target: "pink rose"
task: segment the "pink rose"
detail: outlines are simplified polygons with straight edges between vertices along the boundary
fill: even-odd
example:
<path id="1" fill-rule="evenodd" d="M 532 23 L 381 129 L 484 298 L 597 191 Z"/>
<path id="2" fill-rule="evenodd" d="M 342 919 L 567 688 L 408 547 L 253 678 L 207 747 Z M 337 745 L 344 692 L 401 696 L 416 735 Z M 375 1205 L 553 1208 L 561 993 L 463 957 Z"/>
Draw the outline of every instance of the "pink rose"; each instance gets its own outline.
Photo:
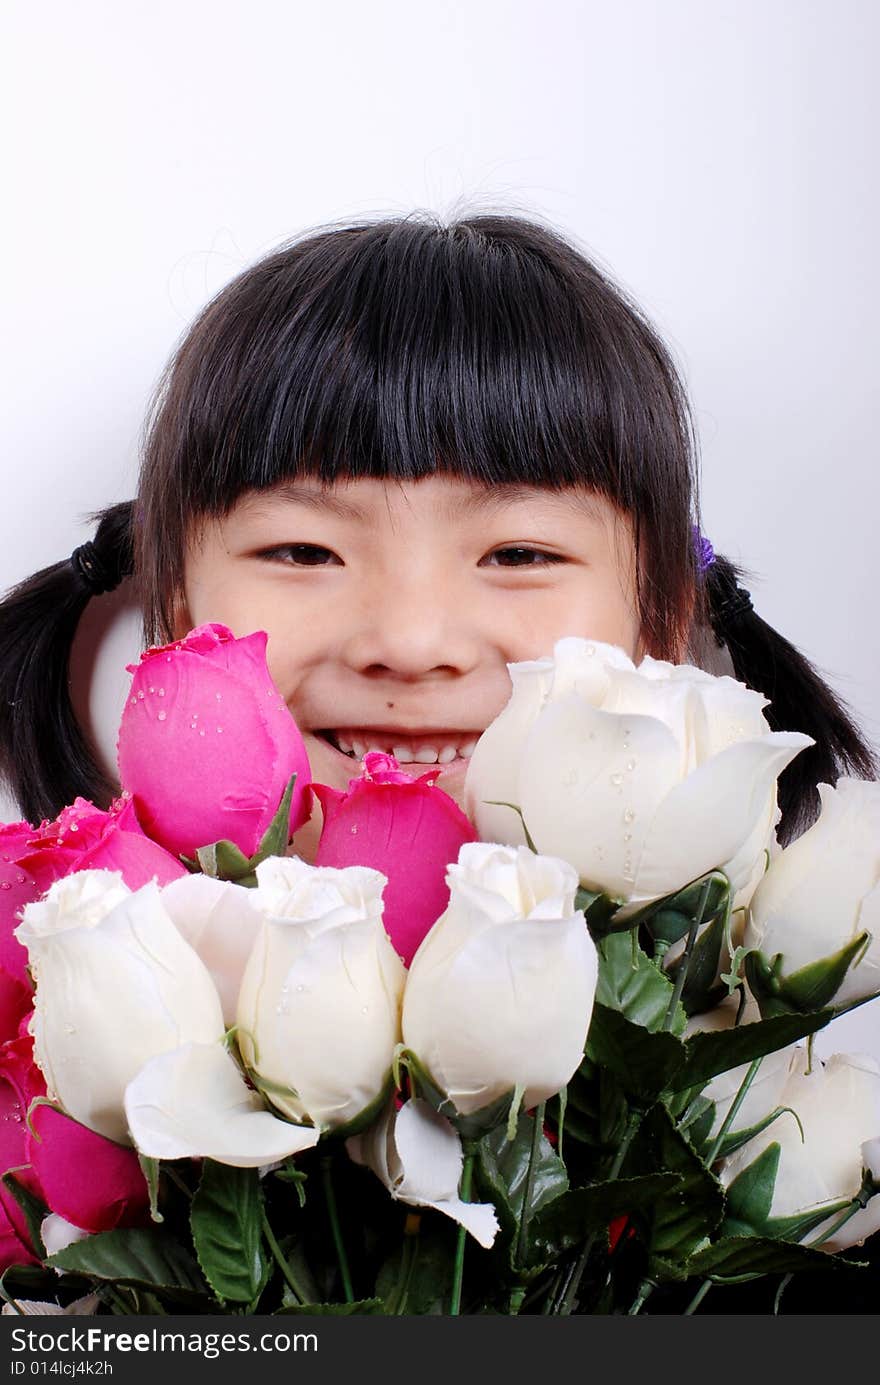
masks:
<path id="1" fill-rule="evenodd" d="M 145 1224 L 149 1219 L 148 1186 L 133 1148 L 121 1146 L 80 1124 L 67 1115 L 48 1106 L 38 1106 L 32 1114 L 31 1123 L 36 1135 L 28 1131 L 25 1140 L 26 1159 L 31 1165 L 45 1201 L 51 1210 L 82 1230 L 94 1233 L 119 1227 Z"/>
<path id="2" fill-rule="evenodd" d="M 32 1109 L 30 1130 L 25 1119 L 33 1098 L 46 1095 L 45 1081 L 33 1058 L 33 1041 L 26 1033 L 0 1046 L 0 1172 L 16 1168 L 16 1179 L 58 1215 L 80 1229 L 92 1233 L 124 1226 L 144 1224 L 149 1218 L 148 1189 L 135 1152 L 99 1136 L 53 1108 L 43 1104 Z M 0 1185 L 0 1270 L 10 1264 L 33 1263 L 36 1258 L 23 1214 L 12 1194 Z"/>
<path id="3" fill-rule="evenodd" d="M 87 800 L 79 797 L 52 822 L 45 822 L 32 834 L 29 844 L 16 863 L 35 880 L 40 896 L 57 879 L 88 868 L 121 871 L 125 884 L 134 891 L 155 877 L 161 886 L 189 873 L 180 861 L 146 835 L 139 824 L 131 797 L 124 795 L 114 801 L 108 811 L 101 810 Z"/>
<path id="4" fill-rule="evenodd" d="M 26 1035 L 0 1045 L 0 1174 L 16 1168 L 16 1178 L 30 1191 L 39 1197 L 41 1193 L 38 1182 L 31 1169 L 20 1169 L 28 1160 L 25 1147 L 26 1131 L 25 1119 L 32 1097 L 45 1094 L 45 1084 L 32 1058 L 32 1040 Z M 37 1261 L 24 1215 L 12 1193 L 0 1182 L 0 1272 L 13 1264 L 29 1264 Z"/>
<path id="5" fill-rule="evenodd" d="M 11 975 L 5 968 L 0 967 L 0 1044 L 17 1036 L 22 1018 L 33 1008 L 33 988 L 27 980 L 22 981 L 16 976 Z"/>
<path id="6" fill-rule="evenodd" d="M 253 855 L 275 814 L 292 773 L 298 775 L 290 810 L 290 836 L 310 816 L 310 769 L 302 737 L 269 672 L 265 655 L 268 634 L 261 630 L 238 640 L 226 626 L 206 623 L 190 632 L 183 640 L 142 653 L 140 664 L 127 666 L 133 678 L 120 726 L 117 748 L 121 782 L 133 795 L 137 814 L 147 833 L 176 855 L 194 855 L 197 848 L 221 840 L 231 840 L 247 856 Z"/>
<path id="7" fill-rule="evenodd" d="M 324 823 L 314 864 L 338 867 L 361 865 L 379 870 L 389 879 L 384 891 L 384 924 L 392 943 L 407 967 L 427 932 L 448 905 L 449 891 L 445 878 L 448 865 L 457 861 L 461 845 L 478 839 L 472 824 L 451 798 L 434 784 L 440 766 L 414 779 L 399 769 L 393 757 L 376 751 L 365 754 L 362 777 L 350 780 L 347 794 L 322 784 L 312 786 L 323 807 Z"/>
<path id="8" fill-rule="evenodd" d="M 24 905 L 39 898 L 42 892 L 34 878 L 19 864 L 18 857 L 27 850 L 27 843 L 36 831 L 28 822 L 0 824 L 0 968 L 23 984 L 27 984 L 27 952 L 14 935 L 14 930 L 21 921 L 20 912 Z"/>

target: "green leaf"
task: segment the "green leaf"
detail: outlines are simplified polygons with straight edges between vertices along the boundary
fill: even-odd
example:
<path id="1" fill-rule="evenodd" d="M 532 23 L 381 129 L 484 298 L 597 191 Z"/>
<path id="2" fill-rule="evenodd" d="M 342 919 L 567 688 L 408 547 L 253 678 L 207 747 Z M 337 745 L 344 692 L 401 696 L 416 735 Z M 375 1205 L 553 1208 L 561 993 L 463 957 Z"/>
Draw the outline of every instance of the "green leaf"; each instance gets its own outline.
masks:
<path id="1" fill-rule="evenodd" d="M 438 1224 L 430 1229 L 424 1229 L 417 1235 L 414 1259 L 406 1281 L 406 1315 L 445 1315 L 448 1311 L 453 1275 L 453 1267 L 457 1237 L 457 1228 L 440 1214 L 436 1214 Z M 376 1295 L 385 1303 L 393 1303 L 400 1282 L 405 1238 L 401 1235 L 398 1247 L 380 1269 L 374 1288 Z M 426 1213 L 424 1227 L 430 1213 Z"/>
<path id="2" fill-rule="evenodd" d="M 290 811 L 293 793 L 298 774 L 293 773 L 290 777 L 272 821 L 263 836 L 257 850 L 250 859 L 249 864 L 252 870 L 261 862 L 271 856 L 284 856 L 290 840 Z"/>
<path id="3" fill-rule="evenodd" d="M 597 1003 L 619 1012 L 635 1024 L 653 1032 L 662 1028 L 673 992 L 673 984 L 660 968 L 634 942 L 634 934 L 616 933 L 604 938 L 599 945 L 599 976 L 596 995 Z M 677 1035 L 683 1032 L 688 1018 L 680 1008 L 671 1031 Z"/>
<path id="4" fill-rule="evenodd" d="M 744 1169 L 728 1187 L 725 1229 L 729 1235 L 760 1234 L 769 1218 L 782 1147 L 775 1142 L 768 1145 L 756 1159 Z"/>
<path id="5" fill-rule="evenodd" d="M 679 1091 L 691 1087 L 701 1088 L 714 1077 L 766 1054 L 777 1051 L 822 1028 L 835 1016 L 833 1010 L 824 1010 L 807 1015 L 781 1015 L 720 1031 L 696 1033 L 685 1041 L 685 1061 L 672 1080 L 672 1090 Z"/>
<path id="6" fill-rule="evenodd" d="M 588 1057 L 597 1064 L 612 1071 L 620 1086 L 641 1104 L 648 1104 L 671 1085 L 685 1058 L 685 1049 L 681 1040 L 671 1033 L 651 1032 L 626 1018 L 622 1013 L 597 1003 L 593 1009 L 586 1050 Z"/>
<path id="7" fill-rule="evenodd" d="M 720 960 L 725 928 L 725 916 L 722 912 L 707 928 L 701 929 L 691 955 L 681 997 L 683 1007 L 688 1015 L 701 1012 L 715 991 L 720 965 Z M 671 976 L 676 975 L 680 962 L 669 968 Z"/>
<path id="8" fill-rule="evenodd" d="M 645 1209 L 646 1226 L 645 1239 L 651 1266 L 657 1258 L 673 1263 L 686 1260 L 703 1242 L 709 1240 L 720 1224 L 725 1206 L 724 1190 L 719 1182 L 705 1166 L 685 1136 L 677 1130 L 668 1111 L 658 1104 L 647 1113 L 632 1143 L 623 1170 L 629 1176 L 660 1171 L 679 1175 L 680 1182 Z"/>
<path id="9" fill-rule="evenodd" d="M 522 1212 L 535 1118 L 520 1112 L 513 1140 L 507 1140 L 504 1127 L 497 1127 L 476 1144 L 474 1172 L 481 1197 L 494 1203 L 503 1232 L 515 1244 Z M 567 1190 L 569 1181 L 565 1165 L 543 1134 L 538 1145 L 531 1199 L 528 1210 L 528 1228 L 530 1234 L 532 1221 L 537 1211 Z"/>
<path id="10" fill-rule="evenodd" d="M 735 1278 L 744 1275 L 762 1275 L 795 1273 L 804 1270 L 823 1270 L 855 1267 L 857 1262 L 799 1245 L 755 1236 L 734 1236 L 717 1242 L 696 1253 L 687 1263 L 688 1276 Z"/>
<path id="11" fill-rule="evenodd" d="M 744 967 L 749 986 L 764 1017 L 787 1013 L 806 1013 L 818 1011 L 829 1005 L 842 984 L 847 972 L 863 951 L 870 940 L 870 934 L 864 932 L 837 952 L 803 967 L 787 976 L 783 974 L 784 955 L 778 952 L 770 960 L 759 950 L 753 950 L 745 956 Z"/>
<path id="12" fill-rule="evenodd" d="M 264 1252 L 261 1227 L 262 1195 L 258 1170 L 254 1168 L 240 1168 L 205 1159 L 199 1186 L 192 1200 L 190 1220 L 195 1252 L 205 1277 L 220 1300 L 249 1304 L 258 1297 L 269 1276 L 272 1263 Z"/>
<path id="13" fill-rule="evenodd" d="M 31 1166 L 23 1165 L 8 1170 L 2 1177 L 3 1184 L 15 1200 L 23 1214 L 30 1239 L 35 1251 L 40 1258 L 45 1258 L 45 1247 L 42 1239 L 41 1224 L 49 1209 L 44 1202 L 14 1176 L 19 1171 Z"/>
<path id="14" fill-rule="evenodd" d="M 138 1161 L 146 1182 L 148 1191 L 151 1220 L 155 1223 L 162 1223 L 164 1219 L 158 1208 L 158 1196 L 160 1169 L 160 1161 L 155 1158 L 138 1153 Z"/>
<path id="15" fill-rule="evenodd" d="M 348 1303 L 315 1303 L 296 1305 L 286 1305 L 275 1310 L 274 1315 L 335 1316 L 368 1315 L 383 1315 L 385 1311 L 383 1300 L 379 1298 L 371 1298 Z"/>
<path id="16" fill-rule="evenodd" d="M 175 1296 L 188 1301 L 207 1298 L 208 1291 L 194 1260 L 165 1230 L 151 1227 L 119 1229 L 96 1234 L 68 1246 L 47 1258 L 45 1263 L 56 1268 L 102 1280 L 173 1292 Z"/>
<path id="17" fill-rule="evenodd" d="M 643 1176 L 597 1183 L 565 1192 L 540 1210 L 529 1230 L 533 1261 L 547 1263 L 566 1250 L 577 1246 L 591 1231 L 607 1229 L 609 1222 L 618 1216 L 629 1215 L 653 1206 L 656 1200 L 672 1193 L 681 1182 L 681 1175 L 671 1172 L 660 1172 Z"/>

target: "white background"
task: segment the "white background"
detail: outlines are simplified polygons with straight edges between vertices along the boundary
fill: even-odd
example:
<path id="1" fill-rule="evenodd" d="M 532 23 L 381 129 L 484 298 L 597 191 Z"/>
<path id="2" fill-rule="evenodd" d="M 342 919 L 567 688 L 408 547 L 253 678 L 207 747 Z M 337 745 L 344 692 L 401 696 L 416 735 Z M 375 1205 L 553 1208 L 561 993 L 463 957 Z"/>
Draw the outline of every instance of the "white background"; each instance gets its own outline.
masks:
<path id="1" fill-rule="evenodd" d="M 351 0 L 303 4 L 271 0 L 149 0 L 148 4 L 13 0 L 4 7 L 0 127 L 4 130 L 2 248 L 5 308 L 0 589 L 67 553 L 90 534 L 86 514 L 134 493 L 140 428 L 149 395 L 167 356 L 196 311 L 232 274 L 280 241 L 321 222 L 429 208 L 447 216 L 488 208 L 533 213 L 572 235 L 638 298 L 669 341 L 691 389 L 702 443 L 704 528 L 718 548 L 752 569 L 755 606 L 822 668 L 876 743 L 880 742 L 880 640 L 876 623 L 878 471 L 874 429 L 878 291 L 877 82 L 880 6 L 870 0 L 457 0 L 444 5 Z M 108 759 L 126 682 L 121 666 L 140 646 L 134 616 L 123 612 L 100 647 L 96 681 L 83 692 Z M 94 603 L 76 657 L 82 684 L 102 613 L 121 604 L 109 597 Z"/>

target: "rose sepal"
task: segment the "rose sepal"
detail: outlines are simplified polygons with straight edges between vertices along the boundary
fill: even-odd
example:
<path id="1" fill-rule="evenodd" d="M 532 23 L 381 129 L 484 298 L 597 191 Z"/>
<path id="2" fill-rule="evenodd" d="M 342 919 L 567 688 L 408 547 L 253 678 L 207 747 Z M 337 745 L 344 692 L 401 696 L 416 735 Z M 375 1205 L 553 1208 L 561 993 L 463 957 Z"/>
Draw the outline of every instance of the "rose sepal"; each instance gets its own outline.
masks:
<path id="1" fill-rule="evenodd" d="M 400 1075 L 402 1070 L 407 1071 L 414 1094 L 424 1098 L 435 1110 L 452 1124 L 463 1140 L 472 1141 L 477 1140 L 497 1127 L 516 1119 L 522 1095 L 514 1088 L 504 1093 L 493 1102 L 467 1115 L 460 1114 L 451 1099 L 438 1085 L 413 1051 L 400 1044 L 395 1052 L 393 1071 L 396 1086 L 401 1087 Z M 512 1109 L 515 1102 L 516 1112 Z"/>
<path id="2" fill-rule="evenodd" d="M 293 793 L 297 778 L 295 771 L 289 780 L 274 817 L 265 832 L 255 853 L 248 858 L 233 841 L 225 839 L 197 848 L 194 859 L 181 855 L 180 859 L 192 873 L 202 873 L 216 879 L 235 883 L 248 888 L 257 887 L 256 866 L 271 856 L 283 856 L 289 843 L 288 824 Z"/>
<path id="3" fill-rule="evenodd" d="M 327 1142 L 338 1139 L 344 1139 L 360 1133 L 371 1126 L 383 1112 L 395 1087 L 394 1074 L 390 1071 L 381 1090 L 360 1112 L 345 1123 L 322 1131 L 322 1141 Z"/>
<path id="4" fill-rule="evenodd" d="M 835 953 L 809 964 L 786 976 L 783 972 L 784 954 L 777 953 L 769 960 L 758 948 L 748 952 L 744 960 L 745 975 L 750 989 L 759 1006 L 763 1019 L 781 1014 L 806 1013 L 827 1008 L 840 988 L 850 967 L 855 964 L 871 942 L 871 933 L 864 932 Z"/>

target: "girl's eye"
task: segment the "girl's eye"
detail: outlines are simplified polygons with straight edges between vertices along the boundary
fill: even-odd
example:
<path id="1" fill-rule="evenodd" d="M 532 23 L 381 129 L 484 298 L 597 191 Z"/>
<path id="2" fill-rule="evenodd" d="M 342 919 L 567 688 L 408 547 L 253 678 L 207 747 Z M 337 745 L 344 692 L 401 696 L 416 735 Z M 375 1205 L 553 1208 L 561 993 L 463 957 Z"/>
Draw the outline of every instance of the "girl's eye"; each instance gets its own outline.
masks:
<path id="1" fill-rule="evenodd" d="M 269 560 L 288 561 L 288 565 L 302 567 L 317 567 L 335 565 L 342 565 L 341 560 L 330 550 L 324 547 L 311 544 L 302 543 L 281 546 L 264 552 L 259 556 Z"/>
<path id="2" fill-rule="evenodd" d="M 487 565 L 495 565 L 505 567 L 534 567 L 565 562 L 565 558 L 561 555 L 521 546 L 512 546 L 498 549 L 487 555 L 481 562 Z"/>

